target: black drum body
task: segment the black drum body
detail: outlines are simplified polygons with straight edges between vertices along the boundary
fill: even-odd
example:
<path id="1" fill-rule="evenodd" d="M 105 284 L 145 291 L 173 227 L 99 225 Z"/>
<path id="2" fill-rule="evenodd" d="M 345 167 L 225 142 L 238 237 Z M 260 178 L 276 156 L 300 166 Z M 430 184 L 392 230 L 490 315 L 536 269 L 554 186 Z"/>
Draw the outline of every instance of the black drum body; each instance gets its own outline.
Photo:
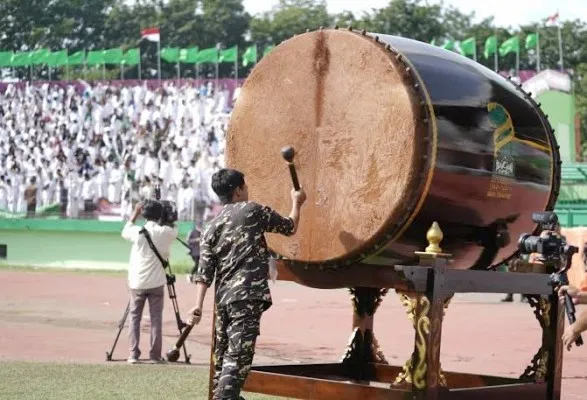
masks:
<path id="1" fill-rule="evenodd" d="M 493 267 L 505 262 L 517 253 L 517 240 L 522 233 L 535 231 L 536 227 L 530 218 L 533 212 L 554 209 L 560 186 L 560 159 L 554 133 L 546 117 L 535 102 L 514 83 L 470 59 L 425 43 L 387 35 L 369 34 L 398 52 L 418 75 L 433 112 L 431 117 L 436 136 L 436 151 L 433 157 L 433 175 L 426 189 L 426 199 L 401 237 L 380 253 L 379 257 L 401 261 L 414 256 L 414 251 L 422 251 L 426 244 L 426 232 L 435 220 L 445 235 L 441 244 L 443 251 L 452 254 L 458 269 L 483 269 Z"/>

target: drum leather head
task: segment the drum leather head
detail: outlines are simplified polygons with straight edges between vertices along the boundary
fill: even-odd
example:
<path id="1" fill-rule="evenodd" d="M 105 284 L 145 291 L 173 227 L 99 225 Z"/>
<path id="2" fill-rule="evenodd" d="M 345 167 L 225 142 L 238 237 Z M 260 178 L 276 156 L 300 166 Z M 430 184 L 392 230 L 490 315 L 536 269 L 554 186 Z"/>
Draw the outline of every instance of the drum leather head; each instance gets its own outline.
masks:
<path id="1" fill-rule="evenodd" d="M 428 160 L 429 127 L 421 122 L 426 117 L 422 100 L 414 89 L 414 77 L 406 71 L 406 65 L 380 43 L 367 36 L 345 30 L 321 30 L 296 36 L 280 44 L 257 64 L 243 86 L 233 111 L 227 135 L 226 166 L 243 171 L 249 189 L 250 199 L 269 206 L 286 217 L 290 212 L 292 183 L 287 166 L 279 151 L 290 144 L 295 150 L 294 162 L 301 185 L 307 193 L 298 232 L 291 238 L 271 234 L 267 235 L 269 247 L 281 256 L 303 262 L 320 263 L 344 260 L 370 251 L 402 229 L 402 222 L 415 207 L 421 197 L 426 176 L 422 167 Z"/>

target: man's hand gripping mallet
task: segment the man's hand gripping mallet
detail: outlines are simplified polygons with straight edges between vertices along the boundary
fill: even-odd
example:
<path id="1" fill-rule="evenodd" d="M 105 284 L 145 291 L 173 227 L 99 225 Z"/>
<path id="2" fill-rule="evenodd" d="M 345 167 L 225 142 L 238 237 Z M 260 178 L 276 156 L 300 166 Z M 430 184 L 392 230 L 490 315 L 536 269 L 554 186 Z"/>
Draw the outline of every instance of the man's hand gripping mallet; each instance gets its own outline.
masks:
<path id="1" fill-rule="evenodd" d="M 196 313 L 196 314 L 191 315 L 187 322 L 185 329 L 180 336 L 173 348 L 169 350 L 166 354 L 167 360 L 171 362 L 174 362 L 178 360 L 180 355 L 180 350 L 191 331 L 193 327 L 199 323 L 201 318 L 201 314 Z"/>

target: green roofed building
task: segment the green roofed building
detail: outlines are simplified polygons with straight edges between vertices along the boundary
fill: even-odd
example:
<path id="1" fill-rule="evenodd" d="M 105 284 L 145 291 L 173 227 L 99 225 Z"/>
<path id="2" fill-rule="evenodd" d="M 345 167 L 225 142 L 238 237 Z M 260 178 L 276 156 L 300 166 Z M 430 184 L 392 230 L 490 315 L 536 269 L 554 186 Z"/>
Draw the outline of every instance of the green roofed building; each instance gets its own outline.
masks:
<path id="1" fill-rule="evenodd" d="M 523 83 L 523 90 L 532 93 L 532 97 L 539 103 L 543 111 L 548 117 L 550 123 L 555 131 L 555 135 L 557 142 L 560 147 L 559 151 L 562 162 L 561 179 L 561 187 L 555 210 L 559 217 L 562 224 L 566 227 L 587 226 L 587 163 L 578 162 L 580 151 L 580 134 L 576 116 L 575 98 L 570 77 L 565 74 L 552 70 L 545 70 Z"/>

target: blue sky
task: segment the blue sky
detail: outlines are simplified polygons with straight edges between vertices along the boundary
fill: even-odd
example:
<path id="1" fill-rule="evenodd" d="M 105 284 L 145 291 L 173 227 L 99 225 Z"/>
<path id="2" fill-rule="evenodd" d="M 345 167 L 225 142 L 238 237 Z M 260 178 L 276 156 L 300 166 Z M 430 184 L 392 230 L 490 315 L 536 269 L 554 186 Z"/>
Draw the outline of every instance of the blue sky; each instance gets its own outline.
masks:
<path id="1" fill-rule="evenodd" d="M 502 26 L 510 26 L 514 28 L 522 24 L 540 20 L 559 11 L 559 20 L 565 20 L 578 18 L 587 19 L 587 0 L 476 0 L 443 0 L 446 5 L 450 4 L 464 12 L 475 11 L 478 20 L 494 14 L 496 23 Z M 381 8 L 388 4 L 390 0 L 327 0 L 329 12 L 336 13 L 346 9 L 352 11 L 358 15 L 373 8 Z M 247 11 L 253 14 L 270 10 L 273 5 L 277 4 L 278 0 L 244 0 L 243 2 Z M 440 3 L 440 0 L 427 0 L 431 3 Z"/>

